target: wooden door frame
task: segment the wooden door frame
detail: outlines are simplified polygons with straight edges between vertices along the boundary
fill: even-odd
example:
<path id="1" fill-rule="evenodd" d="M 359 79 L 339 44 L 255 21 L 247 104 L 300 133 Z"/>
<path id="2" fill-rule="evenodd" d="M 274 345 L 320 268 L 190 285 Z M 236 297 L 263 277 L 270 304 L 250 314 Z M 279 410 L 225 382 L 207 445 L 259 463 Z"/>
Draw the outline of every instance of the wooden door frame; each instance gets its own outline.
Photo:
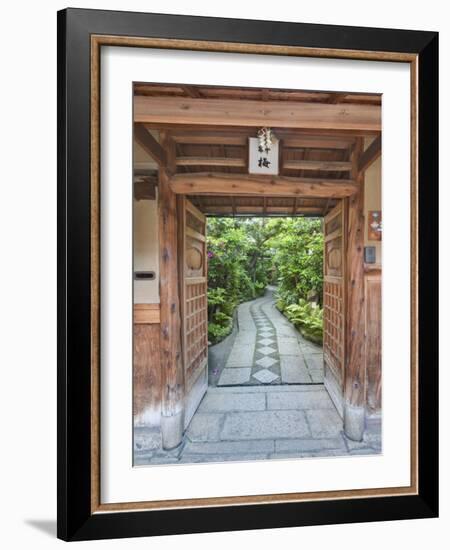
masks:
<path id="1" fill-rule="evenodd" d="M 344 259 L 346 307 L 345 315 L 346 323 L 344 376 L 343 387 L 343 416 L 345 433 L 352 440 L 361 441 L 364 435 L 366 410 L 365 401 L 365 367 L 364 354 L 365 332 L 364 302 L 364 172 L 367 166 L 362 163 L 364 150 L 362 138 L 357 138 L 352 151 L 352 176 L 357 185 L 352 194 L 340 198 L 343 202 L 345 213 L 346 240 L 347 244 Z M 161 425 L 164 448 L 172 448 L 180 444 L 184 433 L 185 393 L 184 367 L 182 346 L 178 259 L 178 221 L 176 203 L 176 196 L 190 196 L 172 185 L 169 173 L 160 168 L 160 183 L 162 190 L 159 195 L 160 223 L 160 247 L 161 277 L 170 283 L 170 288 L 161 288 L 161 358 L 163 382 L 162 419 Z M 170 267 L 170 261 L 175 262 L 175 269 Z M 173 347 L 167 345 L 171 338 Z M 167 330 L 171 334 L 168 341 Z M 164 372 L 164 364 L 168 372 Z M 310 197 L 305 193 L 304 198 Z"/>

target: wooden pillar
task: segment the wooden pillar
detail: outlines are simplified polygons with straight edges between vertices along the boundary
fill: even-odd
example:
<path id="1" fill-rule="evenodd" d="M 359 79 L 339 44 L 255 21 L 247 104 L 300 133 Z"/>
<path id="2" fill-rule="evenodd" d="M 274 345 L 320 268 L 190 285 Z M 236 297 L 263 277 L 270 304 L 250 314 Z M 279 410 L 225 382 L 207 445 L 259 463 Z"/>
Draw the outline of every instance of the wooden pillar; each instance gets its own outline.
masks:
<path id="1" fill-rule="evenodd" d="M 160 346 L 162 389 L 161 431 L 163 448 L 168 449 L 174 448 L 181 443 L 184 429 L 184 376 L 181 349 L 181 325 L 177 259 L 178 255 L 177 244 L 177 216 L 176 195 L 170 190 L 169 182 L 170 167 L 159 167 L 159 228 L 160 262 Z"/>
<path id="2" fill-rule="evenodd" d="M 344 431 L 349 438 L 356 441 L 361 441 L 364 435 L 365 423 L 365 360 L 364 356 L 365 344 L 364 268 L 364 174 L 358 170 L 358 163 L 363 150 L 363 139 L 357 139 L 352 154 L 353 177 L 358 184 L 358 191 L 347 199 L 348 204 L 346 282 L 347 310 L 346 350 L 344 388 Z"/>

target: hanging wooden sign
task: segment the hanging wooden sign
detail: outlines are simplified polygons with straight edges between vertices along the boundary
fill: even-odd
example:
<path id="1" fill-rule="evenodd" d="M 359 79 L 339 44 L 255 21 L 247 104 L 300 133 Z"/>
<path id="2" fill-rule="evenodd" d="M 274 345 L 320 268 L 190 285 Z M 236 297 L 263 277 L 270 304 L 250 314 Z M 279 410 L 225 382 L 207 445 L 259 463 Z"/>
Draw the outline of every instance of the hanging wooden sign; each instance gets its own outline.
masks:
<path id="1" fill-rule="evenodd" d="M 277 175 L 279 172 L 279 141 L 275 139 L 274 141 L 270 143 L 270 147 L 265 148 L 265 147 L 261 145 L 261 139 L 254 137 L 256 138 L 249 138 L 249 174 L 262 174 Z"/>

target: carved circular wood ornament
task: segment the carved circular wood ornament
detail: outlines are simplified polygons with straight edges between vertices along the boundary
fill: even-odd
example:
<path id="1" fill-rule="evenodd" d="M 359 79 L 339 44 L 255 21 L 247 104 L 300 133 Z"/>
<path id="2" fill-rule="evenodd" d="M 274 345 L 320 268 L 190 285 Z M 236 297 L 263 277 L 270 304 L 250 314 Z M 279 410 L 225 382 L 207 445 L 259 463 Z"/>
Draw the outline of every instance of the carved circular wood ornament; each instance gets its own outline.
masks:
<path id="1" fill-rule="evenodd" d="M 192 247 L 186 250 L 186 263 L 188 268 L 194 270 L 198 270 L 202 268 L 203 262 L 203 256 L 200 250 L 196 248 Z"/>

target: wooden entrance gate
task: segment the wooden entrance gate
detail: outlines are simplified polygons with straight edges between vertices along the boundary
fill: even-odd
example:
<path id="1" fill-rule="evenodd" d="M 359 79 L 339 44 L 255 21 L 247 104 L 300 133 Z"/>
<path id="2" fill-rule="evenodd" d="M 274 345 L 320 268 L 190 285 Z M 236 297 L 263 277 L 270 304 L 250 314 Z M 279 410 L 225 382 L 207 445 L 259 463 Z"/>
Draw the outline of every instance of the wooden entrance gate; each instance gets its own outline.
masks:
<path id="1" fill-rule="evenodd" d="M 323 304 L 324 311 L 323 322 L 323 345 L 325 376 L 325 384 L 335 404 L 342 415 L 342 401 L 345 366 L 345 335 L 346 331 L 345 304 L 345 265 L 346 239 L 345 216 L 345 204 L 342 200 L 324 217 L 324 271 Z"/>
<path id="2" fill-rule="evenodd" d="M 181 318 L 181 330 L 186 399 L 185 426 L 187 426 L 207 389 L 208 332 L 207 313 L 207 262 L 206 239 L 206 218 L 185 196 L 180 196 L 178 202 L 179 230 L 179 267 Z"/>

